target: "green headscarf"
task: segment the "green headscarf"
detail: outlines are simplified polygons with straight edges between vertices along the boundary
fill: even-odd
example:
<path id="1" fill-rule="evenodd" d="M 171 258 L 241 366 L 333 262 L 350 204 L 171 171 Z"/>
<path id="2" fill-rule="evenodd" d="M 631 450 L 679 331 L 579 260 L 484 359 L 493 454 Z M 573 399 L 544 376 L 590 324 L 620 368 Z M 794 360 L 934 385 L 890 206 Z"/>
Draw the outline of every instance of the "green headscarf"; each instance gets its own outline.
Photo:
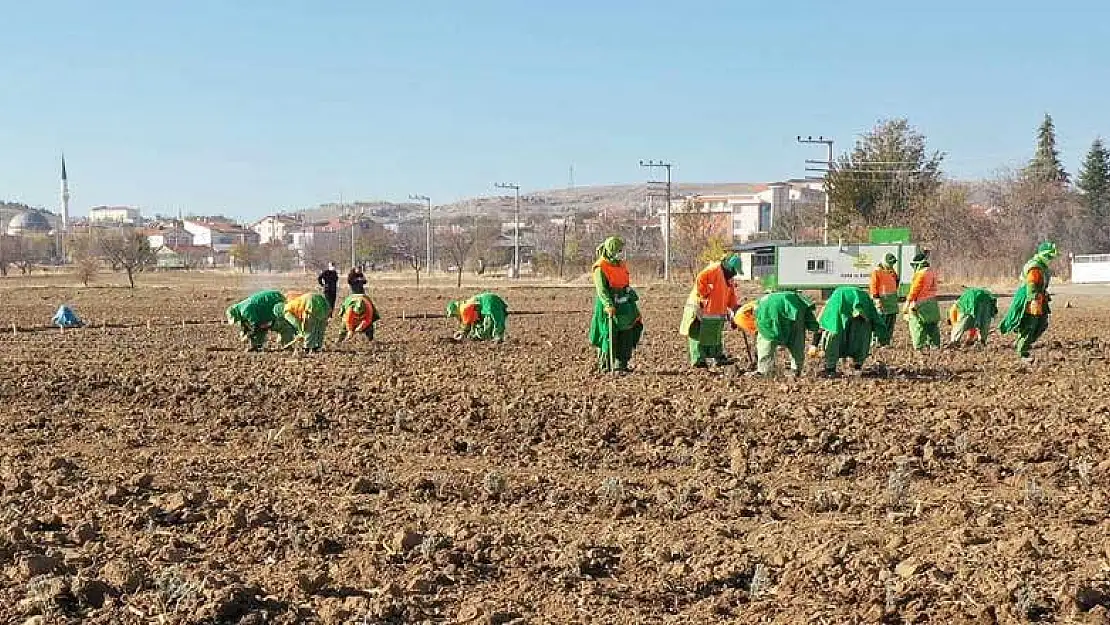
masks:
<path id="1" fill-rule="evenodd" d="M 911 262 L 911 267 L 918 269 L 929 267 L 930 265 L 928 261 L 928 253 L 924 251 L 920 251 L 916 253 Z"/>
<path id="2" fill-rule="evenodd" d="M 229 325 L 239 324 L 243 323 L 243 319 L 242 314 L 237 305 L 232 307 L 228 308 L 226 312 L 227 321 Z"/>
<path id="3" fill-rule="evenodd" d="M 897 263 L 897 257 L 891 253 L 887 253 L 884 258 L 883 266 L 891 270 Z"/>
<path id="4" fill-rule="evenodd" d="M 452 318 L 457 318 L 460 316 L 460 312 L 462 305 L 461 300 L 453 300 L 448 303 L 446 310 L 447 317 Z"/>
<path id="5" fill-rule="evenodd" d="M 722 268 L 729 272 L 734 276 L 740 274 L 742 270 L 742 262 L 740 256 L 736 254 L 727 254 L 722 258 L 721 263 Z"/>
<path id="6" fill-rule="evenodd" d="M 1058 256 L 1058 249 L 1054 242 L 1044 241 L 1038 247 L 1034 257 L 1046 265 Z"/>
<path id="7" fill-rule="evenodd" d="M 597 259 L 604 259 L 610 262 L 618 262 L 617 256 L 623 250 L 624 242 L 620 237 L 613 236 L 605 239 L 601 245 L 596 250 Z"/>

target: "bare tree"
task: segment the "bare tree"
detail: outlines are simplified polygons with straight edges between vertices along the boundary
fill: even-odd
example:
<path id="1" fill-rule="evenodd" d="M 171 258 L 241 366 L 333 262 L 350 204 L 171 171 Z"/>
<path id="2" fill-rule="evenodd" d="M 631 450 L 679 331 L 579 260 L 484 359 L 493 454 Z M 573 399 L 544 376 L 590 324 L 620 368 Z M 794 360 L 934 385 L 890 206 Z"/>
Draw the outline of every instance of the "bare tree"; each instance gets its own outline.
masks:
<path id="1" fill-rule="evenodd" d="M 263 251 L 261 246 L 249 241 L 243 240 L 234 244 L 229 251 L 229 255 L 234 265 L 245 270 L 249 273 L 253 273 L 255 267 L 262 263 L 264 256 Z"/>
<path id="2" fill-rule="evenodd" d="M 699 203 L 692 201 L 687 201 L 682 212 L 672 215 L 672 232 L 671 245 L 673 258 L 676 265 L 687 270 L 691 278 L 696 276 L 704 262 L 718 259 L 710 257 L 715 254 L 718 258 L 724 251 L 727 234 L 729 215 L 712 213 L 703 209 Z"/>
<path id="3" fill-rule="evenodd" d="M 14 241 L 13 247 L 14 253 L 12 259 L 13 264 L 18 267 L 23 275 L 30 274 L 36 264 L 45 262 L 51 258 L 54 251 L 54 241 L 50 237 L 43 235 L 23 235 L 12 237 Z"/>
<path id="4" fill-rule="evenodd" d="M 485 253 L 489 251 L 491 243 L 497 238 L 498 231 L 495 223 L 485 218 L 476 217 L 471 219 L 457 220 L 443 227 L 437 235 L 440 245 L 440 252 L 454 265 L 456 272 L 456 286 L 461 287 L 462 273 L 467 261 L 480 259 L 484 262 Z"/>
<path id="5" fill-rule="evenodd" d="M 126 272 L 130 288 L 134 288 L 134 274 L 154 264 L 156 260 L 155 252 L 151 249 L 147 237 L 133 229 L 113 231 L 100 235 L 98 242 L 101 252 L 113 267 L 118 267 Z"/>

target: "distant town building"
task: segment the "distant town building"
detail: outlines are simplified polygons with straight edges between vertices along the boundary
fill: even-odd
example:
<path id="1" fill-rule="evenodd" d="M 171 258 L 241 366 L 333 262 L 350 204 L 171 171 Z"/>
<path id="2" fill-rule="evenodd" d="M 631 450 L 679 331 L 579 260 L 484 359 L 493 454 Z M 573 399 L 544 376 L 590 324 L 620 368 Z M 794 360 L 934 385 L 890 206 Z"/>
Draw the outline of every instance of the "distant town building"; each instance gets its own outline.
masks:
<path id="1" fill-rule="evenodd" d="M 182 227 L 193 236 L 193 245 L 211 248 L 218 252 L 227 252 L 237 243 L 257 244 L 260 238 L 257 232 L 220 217 L 185 219 Z"/>
<path id="2" fill-rule="evenodd" d="M 292 244 L 292 233 L 299 228 L 301 222 L 296 216 L 276 214 L 267 216 L 251 225 L 251 229 L 259 235 L 261 244 L 265 245 L 273 243 Z"/>
<path id="3" fill-rule="evenodd" d="M 727 243 L 743 243 L 754 239 L 769 237 L 779 219 L 787 212 L 802 206 L 823 205 L 825 195 L 822 181 L 791 180 L 784 182 L 756 185 L 751 185 L 751 189 L 722 193 L 697 194 L 673 199 L 671 206 L 672 217 L 689 212 L 696 212 L 721 221 Z"/>
<path id="4" fill-rule="evenodd" d="M 139 224 L 141 221 L 141 212 L 138 208 L 122 206 L 99 206 L 90 209 L 88 221 L 93 224 L 108 224 L 132 226 Z"/>
<path id="5" fill-rule="evenodd" d="M 146 233 L 150 247 L 156 250 L 161 247 L 192 246 L 194 243 L 194 235 L 180 226 L 169 226 L 166 227 L 148 230 Z"/>

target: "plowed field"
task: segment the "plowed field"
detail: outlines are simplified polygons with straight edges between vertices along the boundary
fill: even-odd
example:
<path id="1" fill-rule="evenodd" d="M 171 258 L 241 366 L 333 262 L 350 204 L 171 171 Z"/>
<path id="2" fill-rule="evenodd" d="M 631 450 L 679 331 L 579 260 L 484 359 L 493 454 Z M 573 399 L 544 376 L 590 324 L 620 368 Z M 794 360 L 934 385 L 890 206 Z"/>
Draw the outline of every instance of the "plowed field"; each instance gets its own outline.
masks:
<path id="1" fill-rule="evenodd" d="M 440 313 L 454 290 L 371 289 L 384 318 L 375 343 L 356 340 L 336 348 L 337 323 L 328 329 L 328 352 L 307 356 L 244 353 L 232 329 L 221 324 L 224 308 L 247 290 L 184 285 L 136 289 L 15 288 L 4 290 L 0 320 L 0 621 L 22 623 L 701 623 L 705 622 L 850 623 L 1106 622 L 1110 600 L 1110 383 L 1107 302 L 1091 298 L 1061 299 L 1033 366 L 1018 365 L 1010 337 L 996 336 L 986 350 L 915 356 L 903 325 L 861 378 L 814 379 L 764 381 L 744 377 L 740 334 L 725 339 L 742 367 L 692 372 L 677 330 L 685 289 L 654 287 L 640 290 L 647 329 L 631 375 L 598 377 L 585 338 L 591 294 L 583 288 L 500 289 L 513 310 L 546 313 L 514 315 L 505 345 L 453 344 L 445 320 L 412 318 L 413 313 Z M 69 302 L 93 327 L 64 331 L 41 329 L 61 302 Z"/>

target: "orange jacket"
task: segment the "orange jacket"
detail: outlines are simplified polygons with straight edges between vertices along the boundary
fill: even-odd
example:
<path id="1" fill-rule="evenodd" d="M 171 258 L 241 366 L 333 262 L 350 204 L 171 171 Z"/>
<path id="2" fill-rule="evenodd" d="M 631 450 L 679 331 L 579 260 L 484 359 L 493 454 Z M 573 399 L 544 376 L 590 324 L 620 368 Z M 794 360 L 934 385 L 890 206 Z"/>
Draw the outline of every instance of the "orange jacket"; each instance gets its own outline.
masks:
<path id="1" fill-rule="evenodd" d="M 481 318 L 478 302 L 471 301 L 463 305 L 460 311 L 460 323 L 465 326 L 470 326 L 477 323 Z"/>
<path id="2" fill-rule="evenodd" d="M 874 300 L 882 296 L 896 294 L 898 290 L 897 279 L 897 273 L 890 269 L 883 267 L 878 267 L 872 271 L 870 278 L 870 286 L 869 291 L 870 295 Z"/>
<path id="3" fill-rule="evenodd" d="M 614 290 L 627 288 L 630 283 L 630 275 L 627 266 L 622 263 L 618 264 L 612 263 L 603 257 L 595 263 L 594 268 L 600 269 L 610 289 Z"/>
<path id="4" fill-rule="evenodd" d="M 1038 267 L 1033 266 L 1026 273 L 1026 277 L 1027 289 L 1031 296 L 1026 308 L 1027 313 L 1034 316 L 1043 316 L 1046 303 L 1044 272 Z"/>
<path id="5" fill-rule="evenodd" d="M 915 272 L 909 291 L 907 298 L 907 302 L 914 303 L 920 303 L 937 297 L 938 289 L 936 275 L 932 269 L 927 267 L 923 270 Z"/>
<path id="6" fill-rule="evenodd" d="M 364 312 L 360 313 L 356 311 L 353 307 L 347 308 L 344 313 L 344 317 L 343 321 L 348 333 L 353 334 L 357 332 L 362 332 L 369 328 L 373 322 L 374 312 L 373 304 L 367 296 L 361 296 L 365 301 L 365 307 Z"/>
<path id="7" fill-rule="evenodd" d="M 699 273 L 695 282 L 694 290 L 701 305 L 701 312 L 705 315 L 724 315 L 738 306 L 738 299 L 734 288 L 725 277 L 719 262 L 711 264 Z"/>

